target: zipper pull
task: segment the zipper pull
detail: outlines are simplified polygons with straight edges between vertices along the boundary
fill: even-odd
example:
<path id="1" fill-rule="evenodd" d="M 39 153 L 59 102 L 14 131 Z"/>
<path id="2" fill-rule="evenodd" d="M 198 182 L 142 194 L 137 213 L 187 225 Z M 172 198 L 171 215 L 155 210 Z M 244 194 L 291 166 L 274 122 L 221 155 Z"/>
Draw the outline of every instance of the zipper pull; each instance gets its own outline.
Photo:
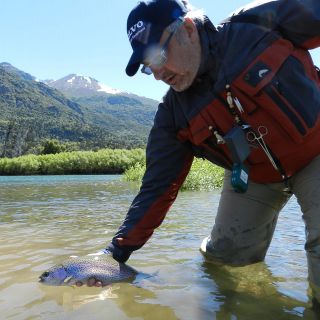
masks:
<path id="1" fill-rule="evenodd" d="M 217 143 L 220 144 L 225 144 L 225 141 L 221 135 L 216 131 L 214 131 L 214 134 L 217 140 Z"/>
<path id="2" fill-rule="evenodd" d="M 235 121 L 239 125 L 241 121 L 235 110 L 237 108 L 240 114 L 241 113 L 245 112 L 238 98 L 233 98 L 232 95 L 231 91 L 231 87 L 228 83 L 225 88 L 226 88 L 226 95 L 227 93 L 226 99 L 232 114 L 233 114 Z M 236 108 L 235 106 L 236 104 Z"/>
<path id="3" fill-rule="evenodd" d="M 226 86 L 227 95 L 226 99 L 230 109 L 234 109 L 235 108 L 234 106 L 233 99 L 231 93 L 230 86 L 228 83 Z"/>
<path id="4" fill-rule="evenodd" d="M 216 131 L 213 131 L 214 136 L 216 137 L 217 143 L 218 144 L 225 144 L 225 140 L 224 139 L 218 132 L 219 131 L 214 130 Z M 208 127 L 211 132 L 213 130 L 213 126 L 210 126 Z"/>

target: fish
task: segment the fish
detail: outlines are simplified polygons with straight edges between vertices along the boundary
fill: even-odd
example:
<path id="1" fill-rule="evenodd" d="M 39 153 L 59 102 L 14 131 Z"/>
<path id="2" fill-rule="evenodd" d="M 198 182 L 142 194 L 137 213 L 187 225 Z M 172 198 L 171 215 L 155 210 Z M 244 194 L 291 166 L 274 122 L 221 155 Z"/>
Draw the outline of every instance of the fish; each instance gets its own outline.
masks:
<path id="1" fill-rule="evenodd" d="M 114 283 L 119 282 L 134 280 L 138 273 L 135 269 L 126 264 L 117 262 L 110 254 L 103 254 L 94 256 L 90 255 L 77 257 L 71 257 L 43 272 L 39 278 L 39 282 L 46 285 L 57 286 L 67 285 L 72 286 L 78 282 L 86 283 L 91 278 L 101 282 L 103 286 Z"/>

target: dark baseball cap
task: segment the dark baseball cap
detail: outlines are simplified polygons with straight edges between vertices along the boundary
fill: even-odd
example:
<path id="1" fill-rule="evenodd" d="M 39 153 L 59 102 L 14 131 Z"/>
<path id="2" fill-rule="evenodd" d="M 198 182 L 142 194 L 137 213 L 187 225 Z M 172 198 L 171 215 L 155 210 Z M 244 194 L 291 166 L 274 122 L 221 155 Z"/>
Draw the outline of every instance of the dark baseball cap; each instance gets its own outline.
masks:
<path id="1" fill-rule="evenodd" d="M 145 51 L 152 45 L 158 44 L 164 30 L 172 23 L 180 17 L 184 16 L 188 11 L 185 5 L 179 0 L 147 0 L 143 1 L 140 1 L 134 9 L 129 14 L 127 22 L 127 29 L 128 37 L 132 47 L 133 52 L 126 68 L 126 72 L 129 77 L 135 75 L 138 70 L 140 65 L 144 59 Z"/>

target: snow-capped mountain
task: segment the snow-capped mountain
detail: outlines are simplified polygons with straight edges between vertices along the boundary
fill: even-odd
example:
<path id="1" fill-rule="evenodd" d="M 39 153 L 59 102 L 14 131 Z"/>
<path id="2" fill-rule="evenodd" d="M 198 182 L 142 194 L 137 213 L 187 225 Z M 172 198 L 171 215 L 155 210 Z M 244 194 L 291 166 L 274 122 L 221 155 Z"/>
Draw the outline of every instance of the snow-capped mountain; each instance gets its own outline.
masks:
<path id="1" fill-rule="evenodd" d="M 105 93 L 110 94 L 116 94 L 125 93 L 101 83 L 95 79 L 91 77 L 74 74 L 70 74 L 58 80 L 45 80 L 44 82 L 48 85 L 70 96 L 80 96 L 97 95 Z"/>
<path id="2" fill-rule="evenodd" d="M 0 138 L 7 143 L 8 149 L 3 149 L 3 155 L 12 157 L 20 155 L 47 139 L 57 139 L 63 142 L 69 141 L 79 143 L 81 148 L 132 147 L 140 147 L 145 145 L 153 120 L 158 105 L 158 101 L 122 92 L 101 84 L 94 78 L 71 75 L 59 80 L 37 81 L 35 77 L 7 63 L 0 63 L 0 105 L 2 125 L 0 125 Z M 60 91 L 68 93 L 65 95 Z"/>

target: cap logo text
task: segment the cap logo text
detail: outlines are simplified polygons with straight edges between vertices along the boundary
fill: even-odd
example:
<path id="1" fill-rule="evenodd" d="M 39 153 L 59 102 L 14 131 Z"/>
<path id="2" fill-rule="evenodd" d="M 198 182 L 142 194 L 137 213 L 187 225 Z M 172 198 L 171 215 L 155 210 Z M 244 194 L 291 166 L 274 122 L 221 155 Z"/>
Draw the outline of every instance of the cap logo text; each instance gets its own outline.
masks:
<path id="1" fill-rule="evenodd" d="M 143 21 L 139 21 L 129 29 L 128 34 L 129 41 L 132 42 L 139 34 L 145 30 L 145 27 Z"/>

